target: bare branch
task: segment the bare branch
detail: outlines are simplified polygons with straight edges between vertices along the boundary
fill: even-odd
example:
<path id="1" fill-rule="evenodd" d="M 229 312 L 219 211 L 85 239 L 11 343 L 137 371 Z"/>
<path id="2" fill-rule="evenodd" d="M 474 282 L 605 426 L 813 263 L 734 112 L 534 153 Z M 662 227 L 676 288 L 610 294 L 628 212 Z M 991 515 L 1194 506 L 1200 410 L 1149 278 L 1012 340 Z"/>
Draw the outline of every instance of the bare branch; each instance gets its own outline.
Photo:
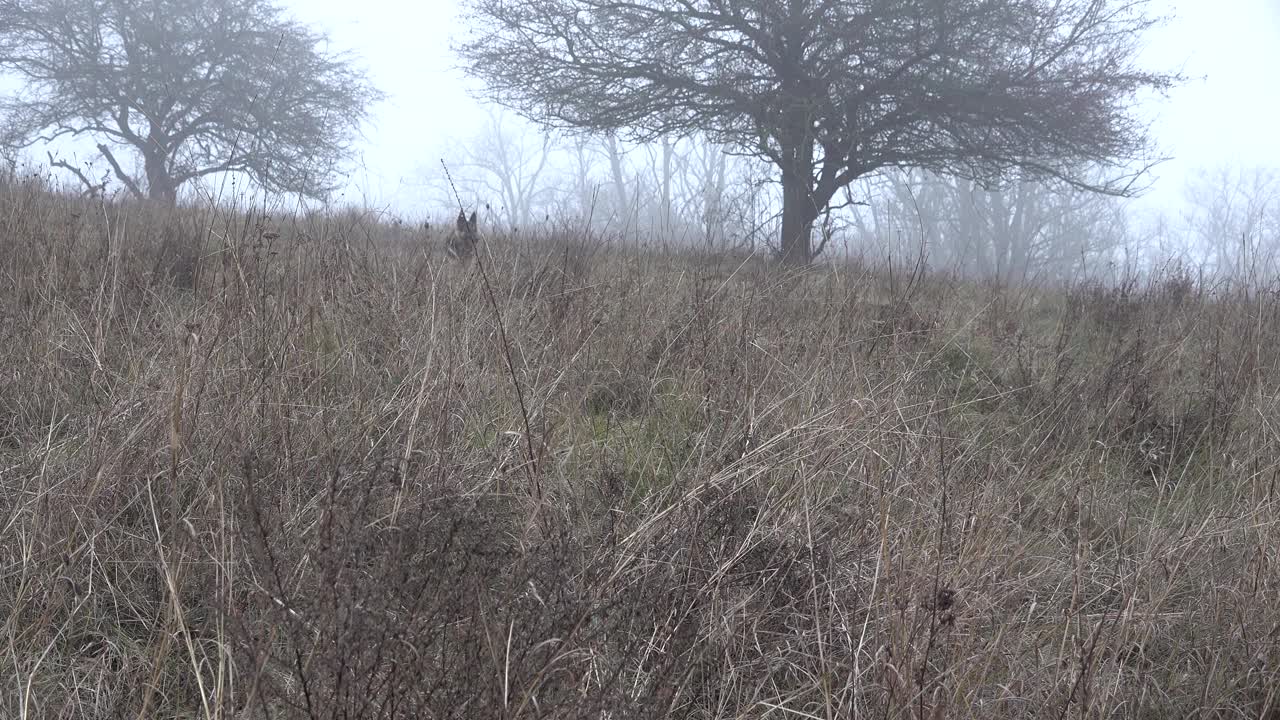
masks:
<path id="1" fill-rule="evenodd" d="M 85 187 L 83 194 L 87 196 L 92 196 L 98 193 L 104 192 L 106 186 L 105 182 L 95 183 L 88 178 L 80 168 L 67 162 L 67 161 L 55 158 L 50 151 L 47 154 L 50 167 L 62 169 L 66 170 L 72 173 Z"/>
<path id="2" fill-rule="evenodd" d="M 108 146 L 100 143 L 97 147 L 112 169 L 116 176 L 135 197 L 140 198 L 146 197 L 134 179 L 127 173 L 123 169 Z"/>

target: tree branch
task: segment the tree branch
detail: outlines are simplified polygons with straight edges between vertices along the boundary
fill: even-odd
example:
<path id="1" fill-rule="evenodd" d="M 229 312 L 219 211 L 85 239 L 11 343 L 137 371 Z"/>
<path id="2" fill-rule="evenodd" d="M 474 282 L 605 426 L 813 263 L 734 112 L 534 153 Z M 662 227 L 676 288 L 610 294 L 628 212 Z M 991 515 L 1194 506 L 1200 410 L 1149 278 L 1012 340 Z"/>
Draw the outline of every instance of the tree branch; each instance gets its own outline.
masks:
<path id="1" fill-rule="evenodd" d="M 47 152 L 50 167 L 62 169 L 66 170 L 72 173 L 85 187 L 82 195 L 90 197 L 96 196 L 99 193 L 105 192 L 106 182 L 96 183 L 92 182 L 79 168 L 63 160 L 54 158 L 52 152 Z"/>
<path id="2" fill-rule="evenodd" d="M 97 148 L 107 161 L 111 167 L 116 176 L 135 197 L 141 199 L 146 197 L 137 184 L 135 180 L 124 171 L 109 148 L 104 144 L 99 143 Z"/>

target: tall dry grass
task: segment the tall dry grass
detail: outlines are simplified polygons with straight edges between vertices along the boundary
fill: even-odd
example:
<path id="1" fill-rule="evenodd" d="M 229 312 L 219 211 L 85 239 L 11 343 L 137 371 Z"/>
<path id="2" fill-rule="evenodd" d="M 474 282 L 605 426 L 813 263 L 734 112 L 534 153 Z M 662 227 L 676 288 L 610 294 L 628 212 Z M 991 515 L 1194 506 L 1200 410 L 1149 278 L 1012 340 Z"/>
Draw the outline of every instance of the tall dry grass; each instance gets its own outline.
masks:
<path id="1" fill-rule="evenodd" d="M 753 259 L 624 251 L 584 237 L 488 238 L 477 263 L 449 262 L 442 241 L 354 214 L 289 218 L 206 210 L 163 211 L 54 196 L 37 182 L 11 179 L 0 188 L 0 605 L 4 626 L 0 716 L 18 718 L 1053 718 L 1280 717 L 1280 564 L 1277 361 L 1280 308 L 1275 291 L 1210 291 L 1178 273 L 1112 288 L 1013 290 L 844 267 L 784 275 Z"/>

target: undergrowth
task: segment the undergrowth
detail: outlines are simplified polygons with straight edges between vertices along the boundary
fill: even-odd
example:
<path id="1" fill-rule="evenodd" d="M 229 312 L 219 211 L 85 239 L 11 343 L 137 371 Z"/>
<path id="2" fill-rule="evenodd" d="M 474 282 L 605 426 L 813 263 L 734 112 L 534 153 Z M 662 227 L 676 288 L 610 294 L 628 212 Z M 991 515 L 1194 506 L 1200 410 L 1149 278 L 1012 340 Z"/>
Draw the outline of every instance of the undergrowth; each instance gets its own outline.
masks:
<path id="1" fill-rule="evenodd" d="M 0 716 L 18 718 L 1053 718 L 1280 717 L 1280 563 L 1277 364 L 1280 306 L 1274 290 L 1208 288 L 1177 274 L 1103 287 L 1005 288 L 836 265 L 786 273 L 752 257 L 643 253 L 582 236 L 488 237 L 471 263 L 449 260 L 441 239 L 354 213 L 292 217 L 108 203 L 57 196 L 35 181 L 10 180 L 0 193 L 0 604 L 5 654 Z"/>

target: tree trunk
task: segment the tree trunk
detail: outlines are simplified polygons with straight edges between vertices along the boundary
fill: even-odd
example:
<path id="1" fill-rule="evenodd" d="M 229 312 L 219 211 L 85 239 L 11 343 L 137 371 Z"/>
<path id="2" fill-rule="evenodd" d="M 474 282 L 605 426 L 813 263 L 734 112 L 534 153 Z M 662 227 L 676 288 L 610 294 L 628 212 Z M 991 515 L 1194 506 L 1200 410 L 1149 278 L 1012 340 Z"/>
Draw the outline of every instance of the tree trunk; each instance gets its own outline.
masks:
<path id="1" fill-rule="evenodd" d="M 995 254 L 995 280 L 1002 284 L 1009 284 L 1012 280 L 1013 269 L 1011 264 L 1012 250 L 1014 239 L 1009 210 L 1006 204 L 1003 190 L 985 191 L 986 206 L 990 219 L 990 231 Z"/>
<path id="2" fill-rule="evenodd" d="M 144 160 L 148 186 L 148 196 L 151 200 L 161 202 L 170 206 L 176 205 L 177 187 L 165 166 L 165 157 L 157 153 L 145 153 Z"/>
<path id="3" fill-rule="evenodd" d="M 798 266 L 809 264 L 813 260 L 812 241 L 813 225 L 818 215 L 818 211 L 811 196 L 811 190 L 804 182 L 804 176 L 795 177 L 783 172 L 783 197 L 782 222 L 780 249 L 783 264 Z"/>
<path id="4" fill-rule="evenodd" d="M 149 198 L 154 201 L 158 201 L 170 206 L 176 205 L 177 185 L 170 172 L 167 161 L 171 152 L 169 139 L 157 125 L 152 121 L 146 145 L 142 150 L 144 158 L 144 167 L 147 177 Z"/>
<path id="5" fill-rule="evenodd" d="M 787 265 L 801 266 L 810 264 L 814 258 L 812 242 L 813 226 L 830 196 L 820 199 L 815 196 L 814 177 L 814 144 L 812 119 L 805 109 L 804 103 L 798 99 L 787 103 L 791 108 L 786 114 L 786 127 L 778 136 L 782 161 L 780 165 L 783 201 L 780 249 L 782 262 Z"/>
<path id="6" fill-rule="evenodd" d="M 609 160 L 614 189 L 616 206 L 615 211 L 619 217 L 625 217 L 629 212 L 629 202 L 622 162 L 622 154 L 618 146 L 616 139 L 613 135 L 608 135 L 606 142 L 606 148 Z"/>
<path id="7" fill-rule="evenodd" d="M 968 180 L 957 180 L 954 185 L 956 210 L 958 220 L 957 229 L 949 243 L 953 256 L 953 265 L 959 269 L 972 272 L 984 279 L 997 279 L 1001 253 L 994 233 L 988 233 L 986 219 L 979 208 L 980 202 L 985 209 L 985 202 L 975 184 Z"/>
<path id="8" fill-rule="evenodd" d="M 711 162 L 710 179 L 706 184 L 704 191 L 705 196 L 704 227 L 708 250 L 712 249 L 719 243 L 723 241 L 726 235 L 724 205 L 724 200 L 726 189 L 726 179 L 727 153 L 716 146 L 708 146 L 704 152 L 714 152 L 714 158 Z"/>
<path id="9" fill-rule="evenodd" d="M 661 188 L 662 216 L 661 220 L 663 233 L 668 236 L 671 232 L 672 201 L 671 197 L 672 175 L 672 158 L 674 150 L 670 138 L 665 135 L 662 139 L 662 179 Z"/>

